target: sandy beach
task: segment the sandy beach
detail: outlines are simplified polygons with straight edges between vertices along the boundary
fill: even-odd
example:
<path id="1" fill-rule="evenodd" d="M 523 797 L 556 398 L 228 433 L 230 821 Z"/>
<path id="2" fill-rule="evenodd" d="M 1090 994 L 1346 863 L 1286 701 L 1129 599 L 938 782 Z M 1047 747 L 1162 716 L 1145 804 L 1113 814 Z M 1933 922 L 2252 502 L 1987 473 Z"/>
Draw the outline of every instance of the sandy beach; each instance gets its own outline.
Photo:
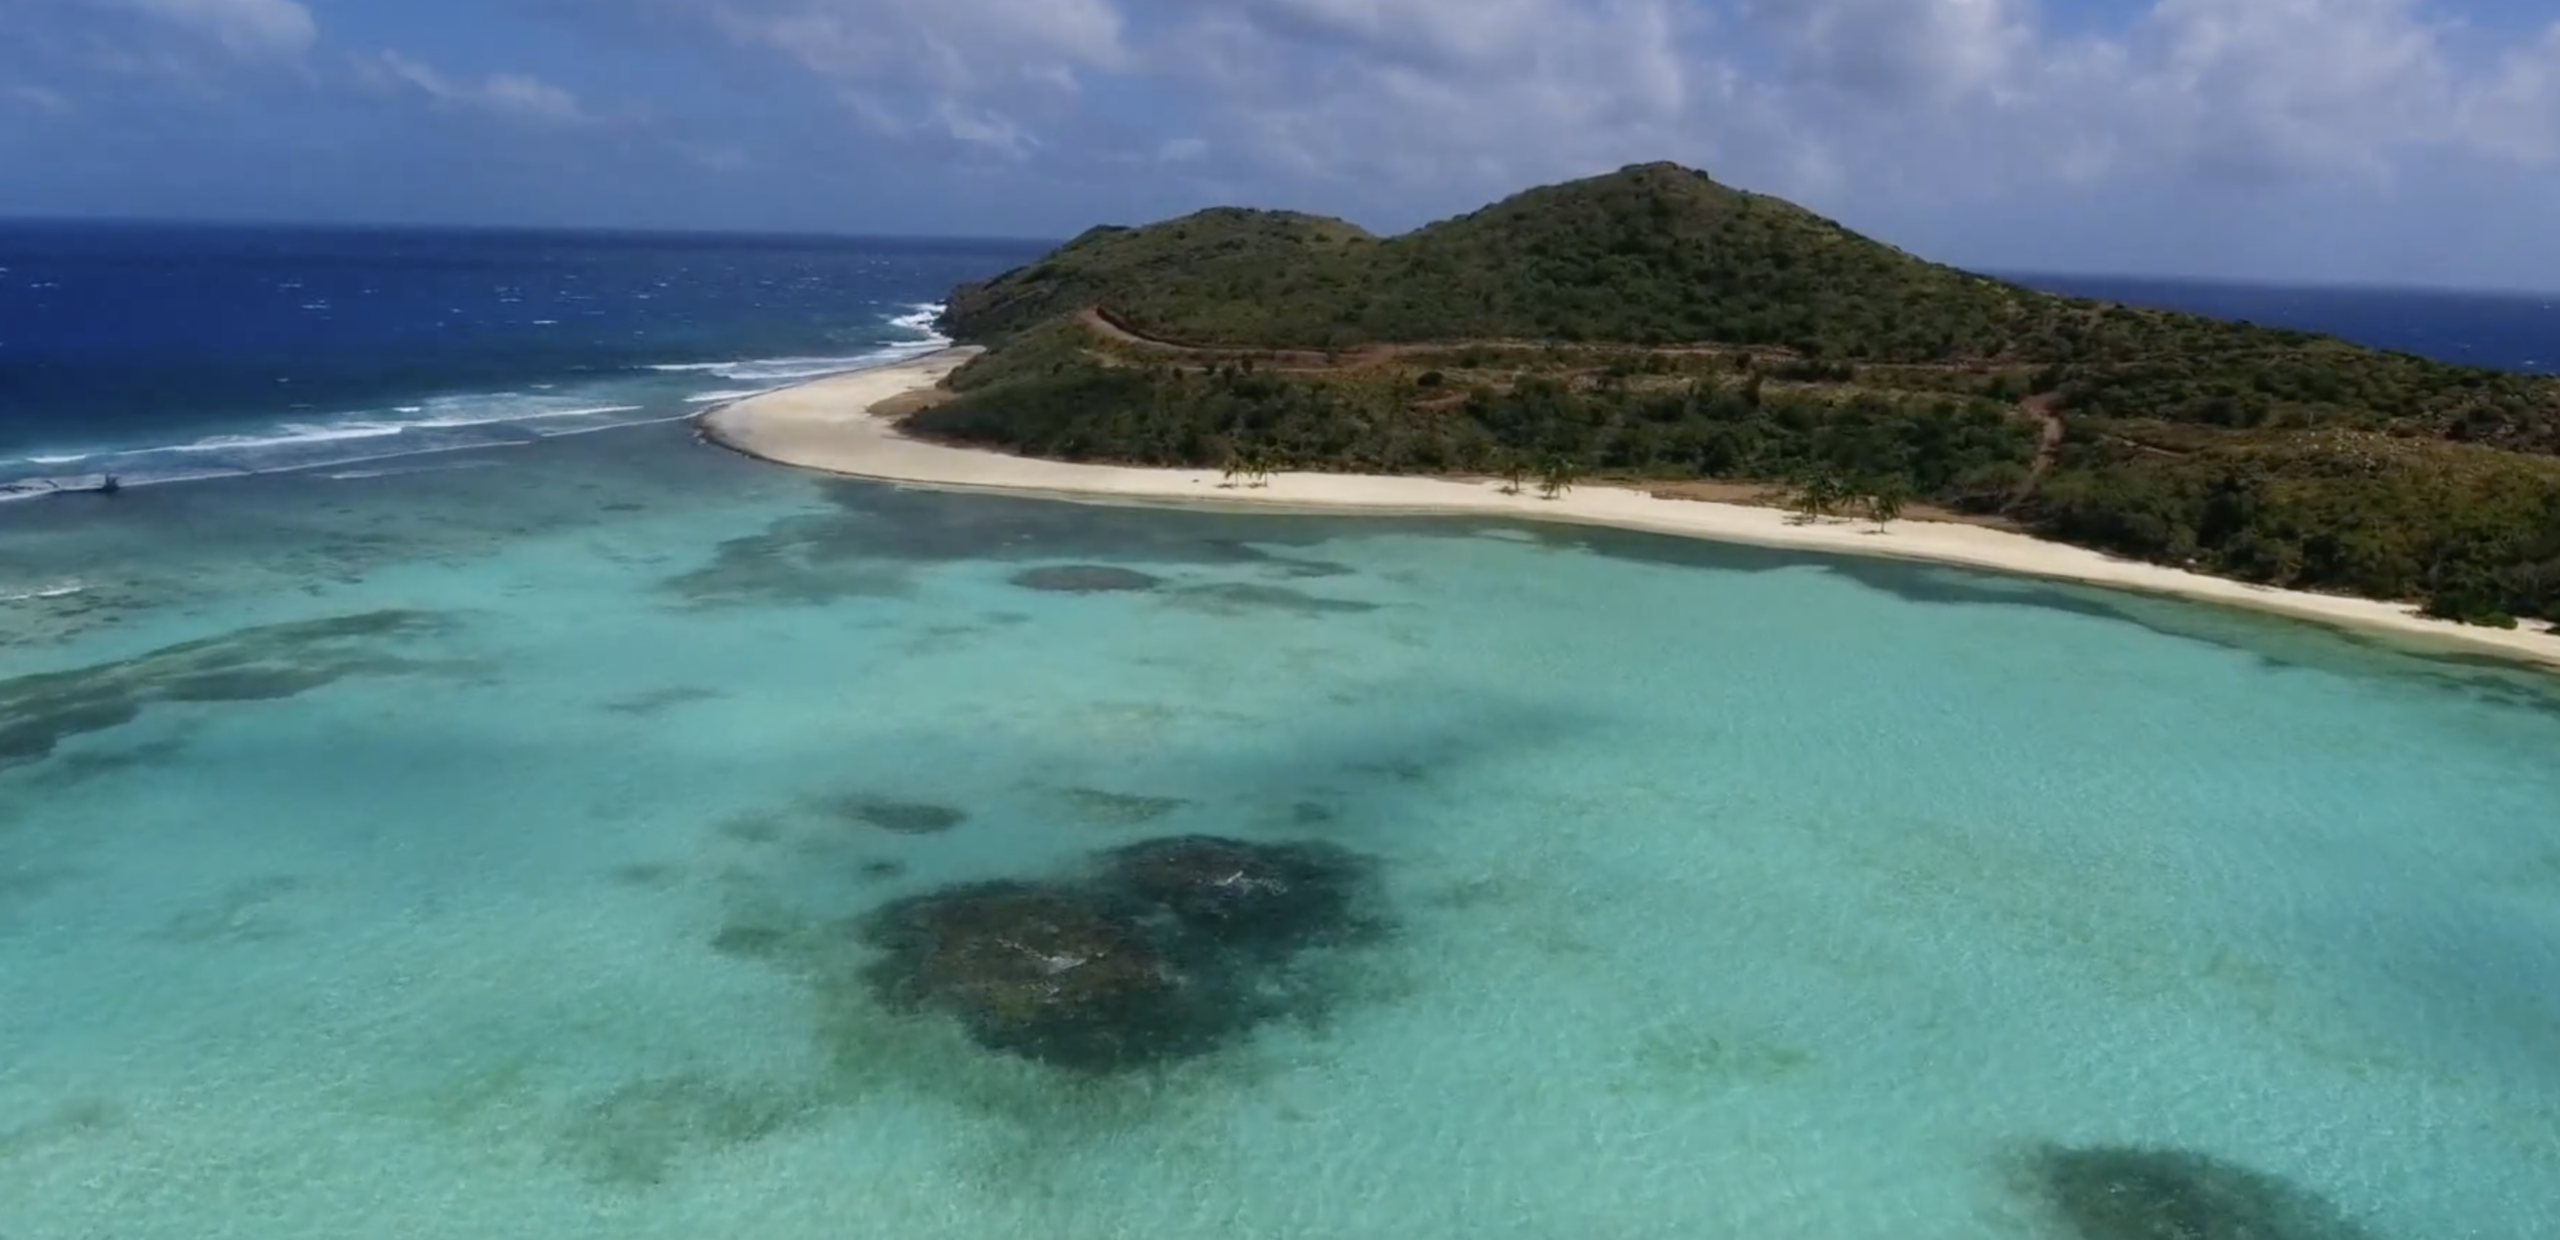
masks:
<path id="1" fill-rule="evenodd" d="M 1555 500 L 1503 493 L 1498 484 L 1428 478 L 1299 473 L 1277 474 L 1263 487 L 1229 486 L 1217 470 L 1121 467 L 1058 462 L 923 442 L 903 436 L 874 406 L 929 390 L 978 351 L 954 348 L 892 366 L 838 375 L 740 400 L 704 413 L 699 424 L 710 439 L 749 456 L 835 474 L 938 488 L 1030 493 L 1074 499 L 1411 514 L 1471 514 L 1608 526 L 1718 541 L 1843 554 L 1888 556 L 2183 597 L 2383 634 L 2422 648 L 2489 653 L 2560 668 L 2560 634 L 2532 629 L 2495 630 L 2429 619 L 2400 604 L 2263 587 L 2110 556 L 2103 553 L 1980 526 L 1903 520 L 1879 534 L 1867 522 L 1842 519 L 1801 525 L 1791 513 L 1769 508 L 1662 498 L 1614 486 L 1584 485 Z"/>

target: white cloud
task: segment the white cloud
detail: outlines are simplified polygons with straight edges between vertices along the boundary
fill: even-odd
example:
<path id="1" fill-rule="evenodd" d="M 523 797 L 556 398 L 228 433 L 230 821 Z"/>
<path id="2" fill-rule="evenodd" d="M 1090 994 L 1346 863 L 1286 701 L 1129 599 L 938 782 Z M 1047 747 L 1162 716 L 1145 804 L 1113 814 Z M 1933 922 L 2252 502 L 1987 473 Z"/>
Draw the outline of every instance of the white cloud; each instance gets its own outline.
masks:
<path id="1" fill-rule="evenodd" d="M 1038 142 L 1008 117 L 992 111 L 970 109 L 957 102 L 948 99 L 937 102 L 932 111 L 931 120 L 935 128 L 953 139 L 1014 160 L 1026 159 Z"/>
<path id="2" fill-rule="evenodd" d="M 679 142 L 676 147 L 688 160 L 709 171 L 724 173 L 737 171 L 749 167 L 753 162 L 752 157 L 744 150 L 734 145 L 715 143 Z"/>
<path id="3" fill-rule="evenodd" d="M 737 42 L 777 52 L 816 71 L 843 77 L 899 81 L 943 95 L 974 93 L 1028 83 L 1072 86 L 1082 71 L 1122 68 L 1127 61 L 1121 12 L 1108 0 L 753 0 L 706 9 L 705 16 Z"/>
<path id="4" fill-rule="evenodd" d="M 2395 147 L 2460 138 L 2454 123 L 2454 77 L 2446 60 L 2442 27 L 2425 16 L 2417 0 L 2161 0 L 2138 37 L 2155 41 L 2131 99 L 2137 106 L 2125 121 L 2159 131 L 2210 169 L 2281 172 L 2297 165 L 2380 169 Z"/>
<path id="5" fill-rule="evenodd" d="M 358 60 L 358 73 L 376 88 L 415 91 L 441 106 L 470 109 L 533 122 L 557 125 L 583 124 L 594 119 L 570 91 L 528 75 L 503 73 L 472 80 L 451 78 L 428 65 L 387 50 L 373 58 Z"/>
<path id="6" fill-rule="evenodd" d="M 1478 0 L 1216 0 L 1173 22 L 1149 47 L 1149 64 L 1163 80 L 1209 102 L 1185 117 L 1217 137 L 1222 155 L 1294 176 L 1361 185 L 1376 193 L 1431 186 L 1460 191 L 1593 171 L 1631 160 L 1708 153 L 1720 124 L 1695 124 L 1695 111 L 1732 107 L 1731 77 L 1691 45 L 1700 21 L 1691 6 L 1667 0 Z"/>
<path id="7" fill-rule="evenodd" d="M 2099 24 L 2050 0 L 586 0 L 602 9 L 633 4 L 724 34 L 732 47 L 794 63 L 827 79 L 852 125 L 905 142 L 937 142 L 1061 177 L 1113 161 L 1155 165 L 1158 176 L 1319 203 L 1393 224 L 1523 185 L 1658 158 L 1681 159 L 1742 183 L 1831 205 L 1946 210 L 2040 193 L 2190 186 L 2200 195 L 2336 181 L 2377 186 L 2447 160 L 2503 168 L 2560 164 L 2560 28 L 2482 54 L 2449 0 L 2148 0 Z"/>
<path id="8" fill-rule="evenodd" d="M 1746 21 L 1769 34 L 1783 51 L 1791 79 L 1827 91 L 1840 91 L 1897 102 L 1916 98 L 1936 103 L 1982 91 L 2005 96 L 2035 50 L 2030 0 L 1741 0 L 1737 10 Z"/>
<path id="9" fill-rule="evenodd" d="M 66 115 L 75 110 L 69 98 L 58 91 L 30 84 L 18 84 L 0 92 L 0 98 L 20 108 L 50 115 Z"/>
<path id="10" fill-rule="evenodd" d="M 2530 166 L 2541 167 L 2560 160 L 2560 22 L 2555 22 L 2539 40 L 2506 55 L 2495 77 L 2462 101 L 2462 129 L 2480 146 Z"/>
<path id="11" fill-rule="evenodd" d="M 1023 118 L 1034 113 L 1057 114 L 1059 101 L 1075 97 L 1089 74 L 1130 70 L 1124 16 L 1112 0 L 736 0 L 694 11 L 737 46 L 776 54 L 840 83 L 839 97 L 862 126 L 878 135 L 897 138 L 931 136 L 1008 161 L 1025 160 L 1043 144 Z"/>
<path id="12" fill-rule="evenodd" d="M 144 13 L 190 29 L 241 55 L 297 55 L 311 47 L 318 37 L 318 26 L 309 9 L 294 0 L 93 0 L 100 5 Z"/>

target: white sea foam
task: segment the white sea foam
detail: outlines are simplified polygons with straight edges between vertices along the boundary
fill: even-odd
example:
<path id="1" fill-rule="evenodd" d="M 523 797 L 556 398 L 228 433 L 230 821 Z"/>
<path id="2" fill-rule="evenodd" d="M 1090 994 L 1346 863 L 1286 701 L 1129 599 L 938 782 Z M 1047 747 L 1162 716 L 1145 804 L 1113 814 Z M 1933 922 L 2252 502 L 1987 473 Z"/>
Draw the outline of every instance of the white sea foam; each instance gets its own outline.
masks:
<path id="1" fill-rule="evenodd" d="M 99 474 L 111 473 L 129 487 L 250 474 L 307 470 L 419 455 L 519 445 L 541 438 L 664 420 L 665 415 L 641 404 L 603 403 L 569 394 L 498 393 L 439 397 L 420 403 L 277 424 L 261 431 L 212 435 L 181 443 L 122 450 L 25 458 L 34 467 L 79 462 L 94 473 L 76 484 L 86 486 Z M 40 476 L 25 479 L 6 498 L 26 498 L 76 485 L 72 479 Z"/>
<path id="2" fill-rule="evenodd" d="M 838 356 L 798 356 L 709 363 L 651 365 L 650 370 L 678 373 L 697 373 L 739 382 L 785 382 L 890 364 L 942 346 L 919 343 L 888 346 L 861 354 Z"/>
<path id="3" fill-rule="evenodd" d="M 535 429 L 535 433 L 542 439 L 561 438 L 637 426 L 683 421 L 695 416 L 691 410 L 680 414 L 587 425 L 546 424 Z"/>
<path id="4" fill-rule="evenodd" d="M 443 396 L 377 408 L 304 416 L 258 429 L 235 430 L 176 443 L 129 448 L 58 449 L 0 461 L 0 499 L 25 499 L 93 485 L 100 474 L 112 474 L 126 486 L 330 468 L 341 471 L 328 476 L 350 480 L 416 471 L 345 467 L 399 457 L 505 446 L 682 419 L 703 405 L 736 400 L 809 378 L 897 363 L 950 345 L 932 326 L 944 307 L 916 302 L 884 320 L 892 330 L 912 337 L 851 354 L 790 356 L 662 364 L 648 369 L 669 374 L 697 374 L 734 383 L 681 397 L 680 411 L 668 392 L 652 391 L 649 405 L 612 401 L 632 391 L 588 385 L 528 384 L 525 390 Z M 77 479 L 60 473 L 65 465 L 87 471 Z"/>
<path id="5" fill-rule="evenodd" d="M 376 437 L 398 434 L 402 428 L 396 425 L 363 424 L 335 427 L 287 424 L 278 434 L 260 436 L 250 435 L 216 435 L 185 444 L 150 450 L 189 453 L 223 452 Z"/>
<path id="6" fill-rule="evenodd" d="M 0 587 L 0 604 L 39 601 L 72 596 L 85 592 L 89 587 L 78 579 L 50 584 L 23 588 Z"/>
<path id="7" fill-rule="evenodd" d="M 844 372 L 893 364 L 950 346 L 952 340 L 936 331 L 933 326 L 945 308 L 941 303 L 910 303 L 905 313 L 886 318 L 887 325 L 915 335 L 916 339 L 888 343 L 858 354 L 826 356 L 792 356 L 707 362 L 666 363 L 647 367 L 656 372 L 701 374 L 743 383 L 782 384 Z M 753 392 L 721 396 L 715 399 L 736 399 Z"/>
<path id="8" fill-rule="evenodd" d="M 337 471 L 323 475 L 330 480 L 355 480 L 495 467 L 502 463 L 497 461 L 458 461 L 403 468 L 381 468 Z"/>

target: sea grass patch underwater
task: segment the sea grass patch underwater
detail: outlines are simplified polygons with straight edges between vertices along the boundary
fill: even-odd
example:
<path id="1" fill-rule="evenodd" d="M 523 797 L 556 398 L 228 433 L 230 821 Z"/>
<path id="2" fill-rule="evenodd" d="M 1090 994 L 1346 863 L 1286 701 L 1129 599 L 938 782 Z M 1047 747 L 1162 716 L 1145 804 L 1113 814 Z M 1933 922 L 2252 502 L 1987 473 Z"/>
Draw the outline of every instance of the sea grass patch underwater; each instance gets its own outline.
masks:
<path id="1" fill-rule="evenodd" d="M 2034 1154 L 2029 1165 L 2032 1192 L 2059 1226 L 2057 1240 L 2381 1240 L 2378 1236 L 2308 1190 L 2273 1175 L 2195 1151 L 2164 1147 L 2106 1146 L 2073 1147 L 2053 1146 Z"/>
<path id="2" fill-rule="evenodd" d="M 128 724 L 154 704 L 271 701 L 306 693 L 350 677 L 399 675 L 455 669 L 454 661 L 415 658 L 395 652 L 400 642 L 450 633 L 456 622 L 446 613 L 412 610 L 382 610 L 240 629 L 224 635 L 174 644 L 132 658 L 70 670 L 23 675 L 0 681 L 0 770 L 44 760 L 66 739 Z"/>
<path id="3" fill-rule="evenodd" d="M 1230 616 L 1275 612 L 1305 617 L 1374 612 L 1382 608 L 1378 603 L 1322 596 L 1289 587 L 1264 583 L 1232 582 L 1188 586 L 1174 593 L 1177 604 L 1215 615 Z"/>
<path id="4" fill-rule="evenodd" d="M 1090 565 L 1059 565 L 1025 569 L 1008 578 L 1012 584 L 1026 589 L 1055 593 L 1077 594 L 1148 591 L 1162 584 L 1161 578 L 1134 570 L 1110 566 Z"/>

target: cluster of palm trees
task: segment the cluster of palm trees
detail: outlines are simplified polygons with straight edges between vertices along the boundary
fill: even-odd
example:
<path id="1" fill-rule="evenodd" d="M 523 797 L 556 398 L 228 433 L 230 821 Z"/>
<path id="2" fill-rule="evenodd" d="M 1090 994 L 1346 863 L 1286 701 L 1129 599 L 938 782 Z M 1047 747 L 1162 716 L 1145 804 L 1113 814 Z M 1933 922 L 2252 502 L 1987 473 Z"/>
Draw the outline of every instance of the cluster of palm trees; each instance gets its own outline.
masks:
<path id="1" fill-rule="evenodd" d="M 1550 452 L 1536 456 L 1515 452 L 1506 459 L 1501 494 L 1517 495 L 1534 482 L 1542 499 L 1553 500 L 1568 492 L 1584 477 L 1585 472 L 1577 458 L 1558 452 Z"/>
<path id="2" fill-rule="evenodd" d="M 1279 451 L 1266 443 L 1236 442 L 1229 447 L 1220 486 L 1229 490 L 1240 484 L 1249 488 L 1266 488 L 1275 469 L 1285 468 L 1285 461 Z"/>
<path id="3" fill-rule="evenodd" d="M 1789 505 L 1800 523 L 1810 524 L 1843 511 L 1865 516 L 1879 533 L 1901 516 L 1913 493 L 1910 480 L 1898 474 L 1853 477 L 1817 470 L 1797 479 L 1789 496 Z"/>

